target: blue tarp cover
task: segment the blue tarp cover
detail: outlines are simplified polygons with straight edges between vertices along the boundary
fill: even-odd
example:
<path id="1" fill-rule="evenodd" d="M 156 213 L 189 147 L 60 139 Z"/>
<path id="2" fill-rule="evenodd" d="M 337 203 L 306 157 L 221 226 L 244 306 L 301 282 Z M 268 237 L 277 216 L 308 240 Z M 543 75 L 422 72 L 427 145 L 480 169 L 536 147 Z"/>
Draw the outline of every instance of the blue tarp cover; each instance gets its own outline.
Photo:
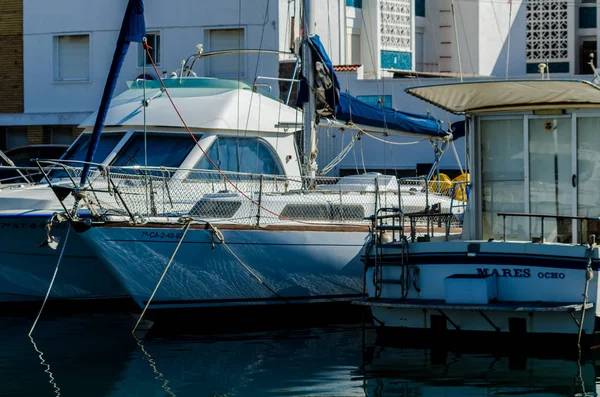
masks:
<path id="1" fill-rule="evenodd" d="M 319 62 L 323 63 L 333 84 L 331 88 L 325 90 L 325 100 L 333 116 L 340 121 L 351 121 L 356 124 L 384 129 L 391 132 L 399 131 L 405 134 L 412 134 L 433 137 L 444 137 L 448 135 L 441 121 L 429 115 L 423 115 L 404 112 L 388 107 L 370 105 L 346 93 L 340 92 L 340 84 L 332 64 L 317 34 L 308 38 L 313 57 L 313 62 Z M 308 101 L 308 82 L 302 78 L 298 95 L 297 105 L 302 106 L 304 102 Z M 454 133 L 454 138 L 459 137 Z M 464 127 L 462 130 L 464 135 Z"/>

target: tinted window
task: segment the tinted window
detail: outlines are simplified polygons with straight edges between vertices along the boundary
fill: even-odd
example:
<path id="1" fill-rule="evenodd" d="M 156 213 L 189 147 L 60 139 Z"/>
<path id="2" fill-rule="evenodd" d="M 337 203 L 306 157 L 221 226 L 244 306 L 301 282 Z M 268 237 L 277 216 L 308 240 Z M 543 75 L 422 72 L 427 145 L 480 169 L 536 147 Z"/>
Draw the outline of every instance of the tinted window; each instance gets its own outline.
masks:
<path id="1" fill-rule="evenodd" d="M 207 152 L 208 157 L 223 171 L 239 172 L 257 174 L 283 175 L 283 169 L 274 152 L 264 141 L 255 138 L 220 137 L 216 139 Z M 215 169 L 204 155 L 196 165 L 194 169 L 204 169 L 213 170 Z"/>
<path id="2" fill-rule="evenodd" d="M 114 166 L 144 166 L 145 162 L 144 148 L 147 147 L 147 165 L 156 167 L 160 166 L 169 167 L 178 167 L 189 153 L 195 144 L 194 140 L 188 135 L 165 134 L 157 135 L 146 135 L 146 144 L 143 133 L 137 133 L 134 137 L 130 139 L 119 153 L 111 165 Z"/>
<path id="3" fill-rule="evenodd" d="M 125 133 L 116 133 L 114 134 L 102 134 L 92 161 L 94 163 L 102 163 L 123 137 Z M 85 161 L 90 141 L 91 134 L 82 134 L 66 153 L 64 159 L 68 160 Z M 50 178 L 59 178 L 66 177 L 66 175 L 62 169 L 55 169 L 50 174 Z M 82 167 L 83 164 L 75 162 L 66 162 L 66 164 L 75 167 Z"/>

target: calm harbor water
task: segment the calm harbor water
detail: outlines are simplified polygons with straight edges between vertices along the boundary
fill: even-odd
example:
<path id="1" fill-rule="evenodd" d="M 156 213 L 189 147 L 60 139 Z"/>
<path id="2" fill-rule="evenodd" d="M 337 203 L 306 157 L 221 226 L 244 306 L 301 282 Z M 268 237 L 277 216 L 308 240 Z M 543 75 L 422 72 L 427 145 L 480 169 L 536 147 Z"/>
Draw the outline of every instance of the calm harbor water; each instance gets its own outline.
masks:
<path id="1" fill-rule="evenodd" d="M 546 358 L 504 356 L 500 354 L 452 352 L 411 347 L 393 347 L 380 343 L 371 327 L 341 325 L 306 329 L 287 329 L 258 333 L 201 336 L 197 335 L 170 335 L 142 334 L 139 341 L 130 334 L 138 314 L 107 313 L 94 315 L 42 316 L 31 340 L 27 335 L 34 317 L 0 317 L 0 396 L 201 396 L 211 397 L 300 396 L 492 396 L 596 396 L 596 361 L 587 358 L 579 365 L 577 361 L 545 354 Z"/>

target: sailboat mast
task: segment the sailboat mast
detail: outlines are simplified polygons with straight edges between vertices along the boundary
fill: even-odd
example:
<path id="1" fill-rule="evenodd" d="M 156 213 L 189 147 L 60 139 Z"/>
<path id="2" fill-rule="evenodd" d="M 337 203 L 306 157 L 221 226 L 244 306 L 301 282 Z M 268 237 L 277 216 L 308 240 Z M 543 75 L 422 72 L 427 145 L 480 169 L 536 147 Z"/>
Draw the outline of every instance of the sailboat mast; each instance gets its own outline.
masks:
<path id="1" fill-rule="evenodd" d="M 315 17 L 316 5 L 316 0 L 303 0 L 303 14 L 302 45 L 302 72 L 309 86 L 309 100 L 303 104 L 303 134 L 304 172 L 311 180 L 315 178 L 315 173 L 317 168 L 316 157 L 316 134 L 314 121 L 315 113 L 315 98 L 312 89 L 314 86 L 314 71 L 312 55 L 308 42 L 308 37 L 315 34 L 316 19 Z"/>

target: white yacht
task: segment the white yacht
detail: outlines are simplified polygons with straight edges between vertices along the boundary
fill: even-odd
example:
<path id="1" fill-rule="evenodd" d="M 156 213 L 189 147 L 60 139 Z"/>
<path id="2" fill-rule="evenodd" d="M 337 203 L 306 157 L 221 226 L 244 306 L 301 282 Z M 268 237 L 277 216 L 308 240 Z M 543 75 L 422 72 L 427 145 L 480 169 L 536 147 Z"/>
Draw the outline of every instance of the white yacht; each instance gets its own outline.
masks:
<path id="1" fill-rule="evenodd" d="M 460 227 L 463 202 L 455 199 L 455 195 L 432 194 L 425 178 L 400 183 L 394 176 L 367 174 L 337 178 L 320 178 L 310 167 L 311 144 L 298 149 L 296 140 L 304 124 L 304 144 L 315 132 L 308 120 L 333 114 L 326 109 L 331 103 L 316 103 L 320 109 L 300 112 L 241 83 L 193 76 L 190 68 L 196 60 L 208 55 L 200 52 L 190 57 L 173 78 L 156 81 L 141 81 L 133 85 L 130 93 L 114 100 L 106 119 L 107 126 L 127 123 L 150 133 L 167 129 L 172 132 L 188 133 L 188 142 L 195 146 L 176 170 L 168 165 L 131 167 L 124 164 L 102 168 L 84 191 L 72 190 L 92 212 L 92 218 L 71 220 L 91 249 L 107 266 L 138 304 L 151 310 L 224 306 L 262 306 L 266 304 L 317 303 L 347 301 L 363 295 L 363 265 L 360 260 L 361 250 L 369 235 L 369 218 L 379 209 L 403 204 L 413 210 L 446 218 L 450 214 L 454 226 Z M 328 85 L 324 96 L 337 95 L 336 103 L 343 107 L 335 112 L 336 122 L 353 113 L 346 128 L 364 128 L 376 133 L 398 133 L 427 138 L 441 144 L 453 138 L 450 127 L 433 118 L 365 104 L 346 94 L 340 94 L 333 68 L 316 35 L 303 41 L 321 65 L 304 69 L 326 71 L 330 75 L 317 78 L 336 82 Z M 141 107 L 138 90 L 146 84 L 147 106 Z M 435 233 L 441 230 L 428 222 L 421 226 Z M 165 151 L 159 144 L 147 150 Z M 85 218 L 86 211 L 75 214 Z"/>
<path id="2" fill-rule="evenodd" d="M 401 238 L 391 244 L 380 240 L 377 220 L 372 238 L 366 246 L 365 258 L 368 298 L 357 303 L 370 306 L 375 322 L 381 332 L 404 332 L 411 328 L 422 331 L 467 333 L 478 332 L 522 338 L 547 336 L 571 338 L 581 344 L 594 342 L 598 327 L 598 266 L 600 262 L 597 240 L 600 211 L 600 180 L 595 172 L 600 155 L 600 144 L 597 135 L 600 124 L 600 88 L 589 81 L 541 80 L 482 81 L 409 88 L 408 93 L 457 114 L 465 114 L 468 122 L 467 141 L 469 152 L 468 166 L 472 179 L 471 196 L 466 209 L 461 239 L 445 241 Z M 397 222 L 404 225 L 404 235 L 411 230 L 408 214 Z"/>

